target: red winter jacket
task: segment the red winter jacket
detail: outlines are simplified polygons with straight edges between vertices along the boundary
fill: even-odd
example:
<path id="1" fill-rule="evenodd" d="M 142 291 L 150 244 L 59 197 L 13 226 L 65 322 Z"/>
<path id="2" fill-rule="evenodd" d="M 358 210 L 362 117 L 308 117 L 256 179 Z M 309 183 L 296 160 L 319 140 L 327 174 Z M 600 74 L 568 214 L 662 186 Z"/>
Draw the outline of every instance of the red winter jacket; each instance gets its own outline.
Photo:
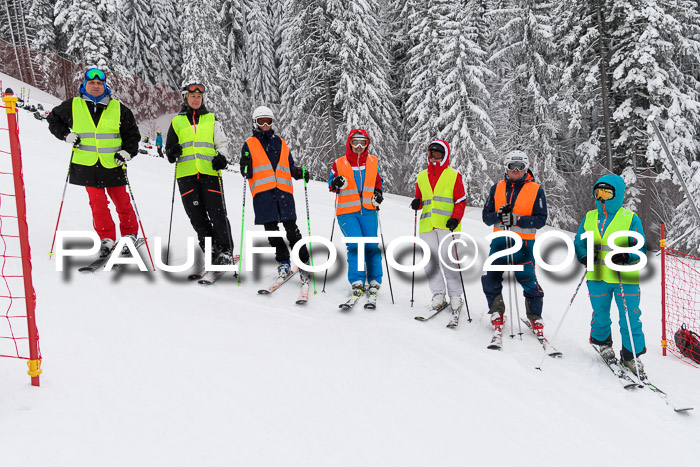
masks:
<path id="1" fill-rule="evenodd" d="M 450 149 L 448 143 L 442 140 L 433 140 L 430 144 L 436 143 L 442 145 L 445 149 L 445 157 L 440 161 L 432 162 L 429 159 L 426 154 L 428 177 L 431 187 L 433 191 L 444 169 L 449 166 L 450 158 Z M 461 174 L 458 172 L 453 192 L 454 209 L 451 217 L 461 221 L 466 207 L 466 195 Z M 422 199 L 422 195 L 417 182 L 414 197 Z M 422 209 L 422 202 L 420 207 Z"/>

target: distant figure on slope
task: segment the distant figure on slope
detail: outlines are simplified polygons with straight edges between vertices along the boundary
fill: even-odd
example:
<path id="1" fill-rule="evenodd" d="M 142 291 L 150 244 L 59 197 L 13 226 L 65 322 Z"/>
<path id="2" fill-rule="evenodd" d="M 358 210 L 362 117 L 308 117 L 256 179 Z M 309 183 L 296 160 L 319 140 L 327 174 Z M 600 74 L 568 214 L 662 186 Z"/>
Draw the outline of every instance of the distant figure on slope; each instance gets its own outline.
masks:
<path id="1" fill-rule="evenodd" d="M 91 68 L 85 73 L 83 82 L 79 89 L 79 96 L 66 100 L 52 110 L 47 117 L 49 129 L 54 136 L 69 143 L 73 148 L 69 171 L 70 183 L 86 187 L 93 216 L 93 225 L 101 240 L 100 256 L 104 257 L 111 253 L 116 241 L 116 228 L 108 206 L 107 194 L 114 204 L 120 221 L 120 232 L 122 236 L 129 236 L 135 239 L 138 233 L 138 222 L 126 186 L 126 163 L 137 155 L 140 138 L 140 132 L 130 108 L 111 97 L 111 90 L 107 84 L 104 72 L 96 68 Z"/>
<path id="2" fill-rule="evenodd" d="M 442 251 L 438 251 L 440 242 L 456 230 L 461 231 L 461 222 L 466 206 L 466 196 L 461 174 L 450 167 L 450 149 L 448 143 L 442 140 L 434 140 L 429 144 L 426 158 L 427 168 L 418 174 L 416 184 L 415 197 L 409 206 L 415 211 L 422 209 L 419 226 L 420 238 L 426 241 L 430 247 L 431 260 L 425 268 L 432 297 L 431 308 L 436 311 L 447 307 L 446 292 L 449 293 L 452 316 L 450 327 L 457 327 L 462 305 L 462 290 L 458 265 L 449 259 L 446 247 L 451 241 L 445 241 Z M 451 270 L 444 265 L 446 264 L 456 270 Z"/>
<path id="3" fill-rule="evenodd" d="M 610 312 L 613 295 L 617 305 L 622 345 L 621 360 L 631 371 L 644 376 L 643 363 L 637 357 L 646 352 L 644 333 L 642 329 L 640 303 L 639 271 L 625 272 L 617 272 L 605 265 L 604 259 L 610 252 L 607 239 L 612 233 L 623 231 L 635 231 L 644 236 L 641 220 L 635 213 L 623 207 L 626 186 L 621 176 L 610 174 L 600 178 L 593 187 L 592 191 L 595 199 L 596 209 L 589 211 L 581 222 L 574 242 L 577 258 L 585 266 L 587 262 L 586 240 L 580 237 L 587 232 L 593 232 L 595 254 L 594 269 L 586 274 L 590 299 L 593 310 L 591 324 L 590 343 L 597 347 L 604 359 L 615 360 L 615 352 L 612 347 L 611 320 Z M 618 253 L 612 256 L 611 261 L 617 265 L 630 265 L 639 262 L 639 254 Z M 617 246 L 623 247 L 637 245 L 637 240 L 632 237 L 620 237 L 615 242 Z M 627 308 L 633 341 L 631 341 L 625 314 L 625 304 Z M 640 248 L 640 254 L 646 254 L 646 240 Z"/>
<path id="4" fill-rule="evenodd" d="M 243 177 L 247 178 L 253 199 L 256 225 L 263 225 L 265 231 L 279 231 L 279 222 L 284 227 L 290 248 L 303 238 L 296 222 L 297 218 L 293 193 L 292 178 L 299 180 L 303 177 L 308 183 L 309 173 L 296 166 L 288 146 L 282 138 L 273 131 L 274 117 L 272 110 L 264 106 L 259 106 L 254 111 L 252 117 L 252 136 L 247 139 L 241 150 L 240 170 Z M 289 249 L 281 237 L 269 237 L 269 244 L 276 249 L 275 259 L 278 263 L 277 274 L 279 280 L 284 280 L 292 273 Z M 309 254 L 306 246 L 301 246 L 298 256 L 304 264 L 309 264 Z M 302 269 L 300 273 L 302 285 L 310 280 L 310 273 Z"/>
<path id="5" fill-rule="evenodd" d="M 198 237 L 200 248 L 204 251 L 206 237 L 211 237 L 213 242 L 213 263 L 219 265 L 233 264 L 233 242 L 225 205 L 222 180 L 220 170 L 225 169 L 228 164 L 228 140 L 218 120 L 207 110 L 203 100 L 206 86 L 196 82 L 190 82 L 182 88 L 183 103 L 179 114 L 173 118 L 166 137 L 166 154 L 170 163 L 177 163 L 176 176 L 184 208 Z"/>
<path id="6" fill-rule="evenodd" d="M 376 237 L 378 230 L 378 214 L 377 209 L 383 200 L 382 179 L 378 167 L 378 157 L 369 154 L 370 137 L 364 129 L 352 129 L 347 139 L 345 155 L 337 159 L 333 163 L 328 182 L 330 191 L 337 193 L 336 212 L 338 225 L 345 237 Z M 347 243 L 348 278 L 354 297 L 359 297 L 364 293 L 366 281 L 368 285 L 368 295 L 375 296 L 381 285 L 383 275 L 380 250 L 377 243 L 365 243 L 365 267 L 360 272 L 358 261 L 358 243 Z"/>
<path id="7" fill-rule="evenodd" d="M 505 178 L 491 187 L 490 193 L 482 212 L 482 218 L 485 225 L 494 226 L 494 232 L 509 230 L 521 237 L 523 242 L 522 248 L 514 254 L 498 258 L 492 264 L 497 265 L 523 265 L 523 270 L 513 274 L 522 287 L 526 306 L 526 313 L 532 328 L 539 337 L 543 335 L 543 327 L 542 313 L 544 293 L 537 280 L 533 252 L 536 230 L 544 227 L 548 214 L 544 189 L 534 181 L 534 176 L 529 169 L 529 158 L 524 152 L 517 150 L 508 153 L 504 158 Z M 505 306 L 502 293 L 503 271 L 488 271 L 482 278 L 482 287 L 486 296 L 494 332 L 500 336 L 504 321 Z M 513 246 L 513 240 L 501 237 L 491 241 L 489 256 L 506 249 L 509 245 Z"/>
<path id="8" fill-rule="evenodd" d="M 163 141 L 161 131 L 157 131 L 156 141 L 156 145 L 158 154 L 160 158 L 164 157 L 163 154 L 162 149 Z"/>

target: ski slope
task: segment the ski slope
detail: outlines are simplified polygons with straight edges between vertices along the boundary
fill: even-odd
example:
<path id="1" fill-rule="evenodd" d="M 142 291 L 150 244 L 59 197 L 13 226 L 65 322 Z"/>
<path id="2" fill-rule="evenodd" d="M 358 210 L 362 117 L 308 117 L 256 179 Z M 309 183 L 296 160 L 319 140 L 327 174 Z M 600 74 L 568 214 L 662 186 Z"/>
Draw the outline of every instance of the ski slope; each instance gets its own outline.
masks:
<path id="1" fill-rule="evenodd" d="M 558 466 L 695 465 L 700 441 L 700 371 L 672 357 L 661 357 L 659 258 L 652 254 L 642 287 L 642 311 L 648 351 L 642 358 L 650 379 L 677 399 L 697 408 L 686 415 L 676 413 L 648 391 L 626 392 L 590 348 L 588 339 L 591 310 L 584 285 L 556 338 L 552 336 L 583 271 L 577 264 L 560 273 L 537 272 L 545 293 L 545 333 L 564 356 L 556 360 L 547 358 L 538 372 L 543 349 L 523 325 L 522 339 L 505 337 L 502 352 L 486 349 L 492 335 L 479 278 L 490 229 L 481 223 L 481 207 L 468 207 L 462 227 L 479 241 L 480 256 L 476 266 L 464 274 L 471 324 L 464 314 L 457 330 L 447 330 L 448 312 L 422 324 L 412 318 L 426 314 L 431 296 L 423 273 L 416 274 L 415 305 L 411 308 L 411 275 L 390 270 L 396 304 L 392 304 L 386 272 L 376 311 L 357 308 L 344 314 L 337 309 L 349 292 L 343 246 L 337 227 L 333 239 L 340 255 L 322 294 L 323 274 L 316 276 L 317 291 L 305 306 L 297 306 L 298 278 L 292 280 L 268 297 L 256 293 L 271 280 L 276 266 L 271 257 L 258 263 L 254 272 L 244 272 L 240 288 L 230 274 L 209 288 L 187 281 L 186 274 L 128 271 L 82 275 L 76 269 L 88 261 L 71 260 L 62 274 L 48 255 L 70 155 L 69 145 L 52 137 L 45 123 L 20 110 L 20 125 L 43 372 L 39 388 L 29 386 L 25 360 L 0 359 L 0 465 L 32 467 L 155 466 Z M 167 160 L 142 154 L 129 164 L 129 177 L 143 225 L 149 238 L 159 236 L 167 242 L 174 170 Z M 413 233 L 413 217 L 408 198 L 387 194 L 380 215 L 385 241 Z M 333 219 L 333 198 L 323 182 L 311 182 L 308 189 L 313 235 L 330 236 Z M 85 189 L 69 185 L 59 229 L 66 231 L 92 229 Z M 237 251 L 240 239 L 243 181 L 238 173 L 226 172 L 222 178 Z M 173 218 L 171 257 L 176 265 L 185 260 L 186 237 L 195 235 L 177 198 Z M 300 228 L 306 236 L 304 184 L 294 182 Z M 245 220 L 246 230 L 262 230 L 255 225 L 249 192 Z M 49 109 L 59 101 L 33 89 L 31 95 Z M 565 250 L 557 247 L 546 259 L 552 263 L 564 258 Z M 21 87 L 13 78 L 1 76 L 4 86 Z M 0 149 L 8 150 L 7 136 L 0 133 Z M 405 249 L 401 262 L 411 263 L 411 250 Z M 614 324 L 613 337 L 619 351 L 619 332 Z M 522 290 L 518 288 L 520 311 L 524 313 Z M 233 155 L 243 142 L 233 142 Z"/>

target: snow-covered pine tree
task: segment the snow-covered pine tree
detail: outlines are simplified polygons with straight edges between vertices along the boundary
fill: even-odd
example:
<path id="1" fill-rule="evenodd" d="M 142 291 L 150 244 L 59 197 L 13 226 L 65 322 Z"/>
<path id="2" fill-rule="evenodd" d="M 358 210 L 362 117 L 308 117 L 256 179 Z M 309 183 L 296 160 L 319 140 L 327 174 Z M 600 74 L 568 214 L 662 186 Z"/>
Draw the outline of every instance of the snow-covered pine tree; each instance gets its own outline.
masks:
<path id="1" fill-rule="evenodd" d="M 152 33 L 152 44 L 148 45 L 152 47 L 150 55 L 151 77 L 154 83 L 164 83 L 176 90 L 179 85 L 178 78 L 181 74 L 182 60 L 180 41 L 181 24 L 178 20 L 180 11 L 175 2 L 168 0 L 151 0 L 152 10 L 152 22 L 150 26 Z"/>
<path id="2" fill-rule="evenodd" d="M 161 68 L 157 58 L 151 53 L 150 47 L 154 42 L 154 29 L 151 24 L 152 20 L 151 0 L 120 0 L 118 29 L 125 30 L 126 42 L 125 47 L 122 51 L 125 65 L 130 75 L 137 75 L 145 82 L 149 84 L 155 84 L 156 71 Z"/>
<path id="3" fill-rule="evenodd" d="M 279 91 L 278 72 L 275 60 L 276 51 L 274 49 L 274 28 L 271 8 L 268 1 L 255 1 L 250 4 L 250 13 L 247 18 L 248 36 L 248 47 L 247 51 L 250 55 L 250 72 L 252 97 L 256 104 L 263 105 L 279 102 Z"/>
<path id="4" fill-rule="evenodd" d="M 182 85 L 191 82 L 197 82 L 205 85 L 206 91 L 204 102 L 207 108 L 215 114 L 217 119 L 222 123 L 228 135 L 233 134 L 234 116 L 240 113 L 242 97 L 237 83 L 231 83 L 226 54 L 226 50 L 220 32 L 219 18 L 213 0 L 193 0 L 185 3 L 181 21 L 183 25 L 181 37 L 183 59 L 182 76 Z"/>
<path id="5" fill-rule="evenodd" d="M 441 112 L 437 124 L 442 129 L 439 136 L 452 146 L 452 166 L 462 173 L 469 204 L 482 205 L 488 196 L 490 186 L 482 182 L 488 179 L 486 157 L 496 151 L 492 140 L 495 136 L 494 128 L 488 113 L 490 96 L 485 84 L 485 79 L 494 75 L 485 64 L 487 54 L 478 44 L 477 20 L 482 20 L 474 15 L 478 11 L 479 1 L 467 1 L 463 6 L 461 0 L 455 0 L 443 25 L 444 29 L 441 38 L 440 70 L 446 70 L 438 81 L 437 95 L 440 103 Z"/>
<path id="6" fill-rule="evenodd" d="M 111 70 L 110 65 L 111 61 L 110 50 L 108 45 L 111 34 L 105 21 L 105 13 L 109 6 L 104 0 L 97 2 L 92 2 L 85 0 L 60 0 L 54 5 L 55 21 L 55 26 L 65 40 L 65 47 L 64 51 L 71 59 L 83 63 L 87 66 L 100 68 L 104 70 Z"/>
<path id="7" fill-rule="evenodd" d="M 33 37 L 30 43 L 31 48 L 39 52 L 54 53 L 56 50 L 56 35 L 54 31 L 54 2 L 49 0 L 32 0 L 26 20 L 27 24 L 34 32 Z M 49 70 L 42 70 L 43 73 Z"/>
<path id="8" fill-rule="evenodd" d="M 339 80 L 334 102 L 335 106 L 342 114 L 342 120 L 347 128 L 363 128 L 369 133 L 372 143 L 369 151 L 379 157 L 381 170 L 387 190 L 394 190 L 399 186 L 393 182 L 394 169 L 398 162 L 395 156 L 397 144 L 396 132 L 397 112 L 389 84 L 389 55 L 384 35 L 384 29 L 377 20 L 379 16 L 379 6 L 377 0 L 367 0 L 360 2 L 349 0 L 328 0 L 328 10 L 333 20 L 327 40 L 331 44 L 329 51 L 338 64 Z M 344 141 L 347 136 L 347 130 L 339 128 L 337 134 L 339 139 Z"/>
<path id="9" fill-rule="evenodd" d="M 553 101 L 555 93 L 554 83 L 558 81 L 557 71 L 552 64 L 554 47 L 550 22 L 552 5 L 549 1 L 533 0 L 512 0 L 502 2 L 502 8 L 491 11 L 492 16 L 500 18 L 494 33 L 494 49 L 488 63 L 499 78 L 492 93 L 494 100 L 492 119 L 497 129 L 497 147 L 501 156 L 497 162 L 502 161 L 502 155 L 513 149 L 524 150 L 530 157 L 532 170 L 537 180 L 546 190 L 549 209 L 548 224 L 558 227 L 572 226 L 576 221 L 570 216 L 565 182 L 558 172 L 557 159 L 557 132 L 559 124 Z"/>

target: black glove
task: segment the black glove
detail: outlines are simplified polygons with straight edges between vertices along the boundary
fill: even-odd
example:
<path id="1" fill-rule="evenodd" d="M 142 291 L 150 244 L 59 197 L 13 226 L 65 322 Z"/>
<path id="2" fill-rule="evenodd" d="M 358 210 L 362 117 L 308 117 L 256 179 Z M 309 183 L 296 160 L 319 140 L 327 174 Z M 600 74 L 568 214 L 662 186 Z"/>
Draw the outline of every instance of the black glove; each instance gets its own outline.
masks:
<path id="1" fill-rule="evenodd" d="M 454 218 L 450 218 L 446 223 L 446 227 L 452 232 L 456 229 L 459 224 L 460 221 L 458 219 Z"/>
<path id="2" fill-rule="evenodd" d="M 347 179 L 343 176 L 338 176 L 333 179 L 331 183 L 331 190 L 335 192 L 337 192 L 344 188 L 348 185 Z"/>
<path id="3" fill-rule="evenodd" d="M 509 204 L 505 204 L 499 208 L 497 215 L 499 220 L 504 226 L 509 227 L 515 225 L 516 221 L 515 216 L 512 212 L 512 206 Z"/>
<path id="4" fill-rule="evenodd" d="M 419 198 L 414 198 L 411 203 L 410 206 L 412 210 L 417 211 L 419 208 L 420 210 L 421 203 L 421 199 Z"/>
<path id="5" fill-rule="evenodd" d="M 296 180 L 299 180 L 303 178 L 306 183 L 308 183 L 310 178 L 309 172 L 308 171 L 301 167 L 296 167 L 293 175 Z"/>
<path id="6" fill-rule="evenodd" d="M 176 144 L 169 149 L 168 148 L 167 155 L 166 153 L 169 162 L 171 163 L 175 163 L 182 153 L 182 147 L 180 144 Z"/>
<path id="7" fill-rule="evenodd" d="M 240 158 L 240 171 L 242 176 L 249 179 L 252 178 L 252 158 L 247 152 Z"/>
<path id="8" fill-rule="evenodd" d="M 613 255 L 611 260 L 614 264 L 619 265 L 626 265 L 628 264 L 630 259 L 630 255 L 627 253 L 620 253 Z"/>
<path id="9" fill-rule="evenodd" d="M 375 188 L 374 194 L 372 200 L 372 204 L 376 207 L 378 207 L 383 201 L 383 194 L 381 189 L 377 188 Z"/>
<path id="10" fill-rule="evenodd" d="M 582 257 L 584 258 L 579 259 L 579 261 L 582 265 L 586 266 L 587 260 L 587 256 Z"/>
<path id="11" fill-rule="evenodd" d="M 212 168 L 215 170 L 222 170 L 226 168 L 228 164 L 228 160 L 226 158 L 223 154 L 217 152 L 216 156 L 213 158 L 212 163 Z"/>

